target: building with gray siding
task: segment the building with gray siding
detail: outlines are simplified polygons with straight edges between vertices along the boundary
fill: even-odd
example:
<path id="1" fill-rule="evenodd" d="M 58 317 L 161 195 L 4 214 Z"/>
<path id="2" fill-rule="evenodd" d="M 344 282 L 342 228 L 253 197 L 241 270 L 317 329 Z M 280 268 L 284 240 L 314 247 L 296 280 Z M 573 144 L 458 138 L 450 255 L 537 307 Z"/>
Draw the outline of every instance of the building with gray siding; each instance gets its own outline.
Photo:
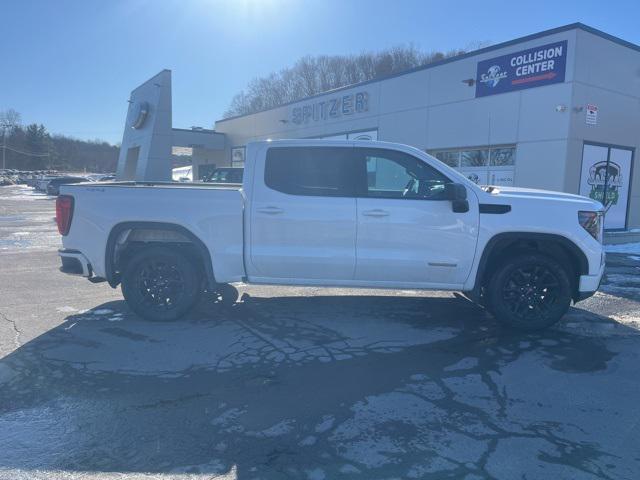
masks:
<path id="1" fill-rule="evenodd" d="M 242 165 L 246 143 L 253 140 L 289 138 L 367 138 L 408 144 L 431 153 L 479 183 L 556 190 L 606 199 L 609 210 L 606 227 L 610 229 L 640 228 L 640 169 L 633 167 L 635 153 L 640 146 L 640 47 L 582 24 L 572 24 L 472 52 L 389 77 L 349 86 L 258 113 L 220 120 L 215 123 L 215 132 L 225 135 L 225 149 L 207 160 L 195 160 L 195 164 L 216 162 L 220 165 Z"/>
<path id="2" fill-rule="evenodd" d="M 217 167 L 244 165 L 245 145 L 252 140 L 302 138 L 374 139 L 408 144 L 428 152 L 480 184 L 537 188 L 582 194 L 604 202 L 608 209 L 604 226 L 609 230 L 640 230 L 640 168 L 635 168 L 637 150 L 640 146 L 640 47 L 582 24 L 577 23 L 502 43 L 384 78 L 352 85 L 257 113 L 216 121 L 215 130 L 171 128 L 171 72 L 165 69 L 131 92 L 118 169 L 118 179 L 170 180 L 171 146 L 189 147 L 193 152 L 193 180 L 197 180 Z"/>

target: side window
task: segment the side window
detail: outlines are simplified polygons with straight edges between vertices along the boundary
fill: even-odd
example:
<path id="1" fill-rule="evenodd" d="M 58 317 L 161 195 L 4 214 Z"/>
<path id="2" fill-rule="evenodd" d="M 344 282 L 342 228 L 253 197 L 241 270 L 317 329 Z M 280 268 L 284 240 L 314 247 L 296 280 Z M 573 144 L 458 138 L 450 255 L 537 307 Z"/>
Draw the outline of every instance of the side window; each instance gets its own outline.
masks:
<path id="1" fill-rule="evenodd" d="M 274 190 L 293 195 L 318 196 L 354 196 L 355 186 L 355 177 L 353 173 L 355 164 L 351 147 L 340 148 L 318 147 L 276 147 L 268 150 L 265 167 L 265 182 L 268 187 Z"/>
<path id="2" fill-rule="evenodd" d="M 364 161 L 366 165 L 367 179 L 367 187 L 366 196 L 377 198 L 427 199 L 436 200 L 441 198 L 444 191 L 444 185 L 450 181 L 447 177 L 426 163 L 410 155 L 394 151 L 369 149 L 364 151 Z"/>

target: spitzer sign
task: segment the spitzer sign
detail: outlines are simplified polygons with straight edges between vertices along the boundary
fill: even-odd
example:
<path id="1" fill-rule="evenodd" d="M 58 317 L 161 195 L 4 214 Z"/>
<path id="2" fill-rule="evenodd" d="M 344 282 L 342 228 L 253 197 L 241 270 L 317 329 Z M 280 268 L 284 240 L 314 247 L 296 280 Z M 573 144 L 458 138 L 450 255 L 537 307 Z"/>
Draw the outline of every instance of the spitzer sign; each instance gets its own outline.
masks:
<path id="1" fill-rule="evenodd" d="M 477 66 L 476 83 L 476 97 L 480 97 L 557 83 L 564 82 L 565 77 L 567 40 L 549 44 L 478 62 Z"/>

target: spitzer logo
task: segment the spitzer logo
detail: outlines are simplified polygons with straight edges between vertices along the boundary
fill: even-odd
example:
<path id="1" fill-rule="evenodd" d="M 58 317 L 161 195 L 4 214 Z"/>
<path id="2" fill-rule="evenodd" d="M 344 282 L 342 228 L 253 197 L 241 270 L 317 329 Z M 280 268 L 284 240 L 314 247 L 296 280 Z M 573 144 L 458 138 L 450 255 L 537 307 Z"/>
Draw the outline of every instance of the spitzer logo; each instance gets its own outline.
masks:
<path id="1" fill-rule="evenodd" d="M 494 65 L 488 68 L 487 73 L 481 74 L 481 82 L 486 84 L 491 87 L 495 87 L 499 82 L 502 79 L 506 78 L 508 75 L 506 71 L 503 71 L 499 65 Z"/>

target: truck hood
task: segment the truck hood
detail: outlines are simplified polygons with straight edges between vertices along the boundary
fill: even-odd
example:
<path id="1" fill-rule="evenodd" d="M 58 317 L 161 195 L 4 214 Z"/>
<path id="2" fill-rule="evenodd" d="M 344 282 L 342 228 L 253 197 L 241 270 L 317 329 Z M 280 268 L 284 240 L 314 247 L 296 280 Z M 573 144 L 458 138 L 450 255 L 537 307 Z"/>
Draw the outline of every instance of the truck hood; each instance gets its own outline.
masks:
<path id="1" fill-rule="evenodd" d="M 579 195 L 561 192 L 536 189 L 509 187 L 493 187 L 497 189 L 492 192 L 486 192 L 493 198 L 521 198 L 526 200 L 528 198 L 534 198 L 581 203 L 588 206 L 593 210 L 603 210 L 602 204 L 587 197 Z"/>

